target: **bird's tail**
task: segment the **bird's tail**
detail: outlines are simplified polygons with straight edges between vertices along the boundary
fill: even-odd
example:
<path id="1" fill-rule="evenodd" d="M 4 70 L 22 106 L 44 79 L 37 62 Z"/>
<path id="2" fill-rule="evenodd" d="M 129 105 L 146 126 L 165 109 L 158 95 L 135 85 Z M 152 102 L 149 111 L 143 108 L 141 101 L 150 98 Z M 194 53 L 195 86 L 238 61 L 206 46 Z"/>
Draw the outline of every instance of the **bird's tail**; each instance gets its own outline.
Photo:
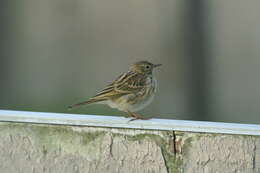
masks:
<path id="1" fill-rule="evenodd" d="M 90 100 L 82 102 L 69 106 L 68 105 L 68 109 L 72 109 L 76 107 L 81 106 L 86 104 L 90 104 L 102 101 L 104 100 L 96 99 L 90 99 Z"/>

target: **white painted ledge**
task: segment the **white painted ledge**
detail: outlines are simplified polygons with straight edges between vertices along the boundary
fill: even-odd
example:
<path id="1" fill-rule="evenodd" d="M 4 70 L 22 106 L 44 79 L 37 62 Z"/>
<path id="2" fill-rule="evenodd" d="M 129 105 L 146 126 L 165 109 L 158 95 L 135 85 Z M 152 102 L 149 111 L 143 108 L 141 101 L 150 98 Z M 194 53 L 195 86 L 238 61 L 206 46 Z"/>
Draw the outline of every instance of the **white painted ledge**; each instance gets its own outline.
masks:
<path id="1" fill-rule="evenodd" d="M 16 122 L 29 123 L 52 124 L 72 125 L 83 126 L 105 127 L 122 128 L 148 129 L 155 130 L 170 130 L 177 131 L 196 132 L 215 133 L 232 134 L 255 135 L 260 136 L 260 125 L 252 124 L 221 123 L 216 122 L 198 121 L 171 120 L 167 119 L 138 120 L 129 122 L 129 118 L 110 116 L 87 115 L 77 114 L 50 113 L 36 112 L 16 111 L 4 110 L 0 110 L 0 121 L 5 122 Z"/>

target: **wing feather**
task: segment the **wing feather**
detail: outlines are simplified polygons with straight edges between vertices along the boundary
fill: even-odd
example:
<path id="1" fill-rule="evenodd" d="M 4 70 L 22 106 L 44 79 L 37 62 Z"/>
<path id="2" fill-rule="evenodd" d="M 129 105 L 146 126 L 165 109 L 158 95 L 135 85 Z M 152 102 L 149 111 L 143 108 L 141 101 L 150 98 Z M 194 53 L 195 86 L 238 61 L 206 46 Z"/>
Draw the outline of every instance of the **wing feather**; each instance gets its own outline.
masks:
<path id="1" fill-rule="evenodd" d="M 101 91 L 96 95 L 88 100 L 84 102 L 79 103 L 68 107 L 71 108 L 72 108 L 86 104 L 89 104 L 97 102 L 106 101 L 106 100 L 116 98 L 127 94 L 136 93 L 142 91 L 146 86 L 146 79 L 147 79 L 145 75 L 133 72 L 134 71 L 129 71 L 129 72 L 121 74 L 115 81 L 108 85 Z"/>
<path id="2" fill-rule="evenodd" d="M 108 98 L 124 95 L 126 94 L 138 92 L 142 90 L 146 84 L 146 77 L 142 74 L 140 74 L 130 71 L 129 72 L 121 74 L 115 81 L 105 87 L 103 90 L 93 97 L 91 98 L 98 99 L 103 99 L 105 98 L 110 99 Z"/>

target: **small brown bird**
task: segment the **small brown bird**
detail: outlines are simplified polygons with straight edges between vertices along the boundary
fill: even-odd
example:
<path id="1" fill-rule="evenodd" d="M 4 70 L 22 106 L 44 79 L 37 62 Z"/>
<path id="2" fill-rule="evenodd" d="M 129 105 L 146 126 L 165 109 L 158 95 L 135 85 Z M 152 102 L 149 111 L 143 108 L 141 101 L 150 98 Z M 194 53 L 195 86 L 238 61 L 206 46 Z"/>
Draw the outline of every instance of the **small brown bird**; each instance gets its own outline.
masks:
<path id="1" fill-rule="evenodd" d="M 68 107 L 73 108 L 79 106 L 92 103 L 105 104 L 109 105 L 112 108 L 117 108 L 118 110 L 126 112 L 131 117 L 132 117 L 131 121 L 139 119 L 145 120 L 149 118 L 144 118 L 135 113 L 133 113 L 142 109 L 152 102 L 157 88 L 157 82 L 153 74 L 153 69 L 157 67 L 161 66 L 161 64 L 153 64 L 147 61 L 141 61 L 131 65 L 131 66 L 128 72 L 122 74 L 113 82 L 105 87 L 103 90 L 93 97 L 86 101 L 76 104 Z"/>

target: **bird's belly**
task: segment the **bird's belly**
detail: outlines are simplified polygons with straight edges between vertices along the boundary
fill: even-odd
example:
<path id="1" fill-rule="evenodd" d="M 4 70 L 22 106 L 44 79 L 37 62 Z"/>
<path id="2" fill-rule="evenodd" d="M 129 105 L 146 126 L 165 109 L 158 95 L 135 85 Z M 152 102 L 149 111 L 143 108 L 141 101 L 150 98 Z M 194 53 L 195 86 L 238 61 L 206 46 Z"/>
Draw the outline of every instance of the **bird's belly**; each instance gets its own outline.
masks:
<path id="1" fill-rule="evenodd" d="M 153 101 L 154 95 L 155 94 L 150 94 L 152 95 L 147 95 L 147 96 L 143 98 L 138 100 L 138 101 L 135 102 L 137 103 L 129 104 L 128 106 L 128 110 L 132 112 L 135 112 L 141 110 L 151 103 Z"/>
<path id="2" fill-rule="evenodd" d="M 115 108 L 122 111 L 129 111 L 134 112 L 138 111 L 142 109 L 148 105 L 153 101 L 155 90 L 155 86 L 150 86 L 144 91 L 137 93 L 133 94 L 129 94 L 122 96 L 121 97 L 117 99 L 112 101 L 112 100 L 107 101 L 106 104 L 108 104 L 111 108 Z"/>

